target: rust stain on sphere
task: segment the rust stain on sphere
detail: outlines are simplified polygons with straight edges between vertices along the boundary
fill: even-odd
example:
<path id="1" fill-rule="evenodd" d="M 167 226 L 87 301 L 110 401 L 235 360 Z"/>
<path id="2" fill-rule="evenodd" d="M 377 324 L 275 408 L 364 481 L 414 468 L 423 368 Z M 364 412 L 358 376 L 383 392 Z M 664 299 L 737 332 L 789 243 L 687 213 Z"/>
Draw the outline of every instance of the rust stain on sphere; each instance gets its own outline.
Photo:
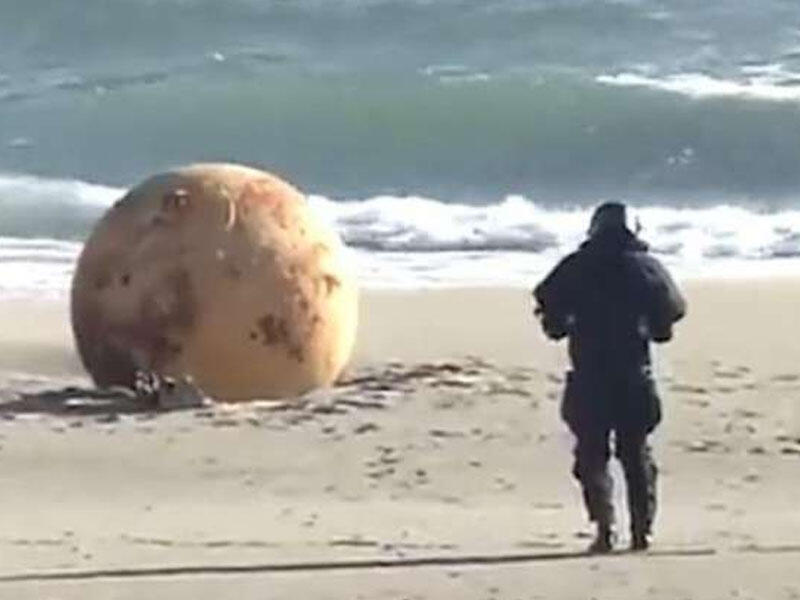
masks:
<path id="1" fill-rule="evenodd" d="M 235 164 L 196 165 L 154 176 L 135 188 L 113 206 L 96 226 L 81 254 L 72 285 L 72 325 L 80 357 L 97 384 L 133 386 L 136 370 L 154 371 L 167 376 L 191 376 L 203 390 L 219 399 L 233 401 L 255 398 L 293 396 L 334 382 L 348 362 L 355 340 L 358 301 L 356 283 L 344 259 L 338 237 L 311 213 L 302 194 L 285 182 L 265 172 Z"/>

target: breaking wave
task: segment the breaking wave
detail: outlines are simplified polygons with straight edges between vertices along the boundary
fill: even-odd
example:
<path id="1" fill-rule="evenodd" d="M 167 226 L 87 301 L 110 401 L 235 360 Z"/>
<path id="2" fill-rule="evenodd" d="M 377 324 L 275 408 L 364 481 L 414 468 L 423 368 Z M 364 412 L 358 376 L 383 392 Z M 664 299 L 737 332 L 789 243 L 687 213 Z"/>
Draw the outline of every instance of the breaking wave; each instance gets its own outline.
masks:
<path id="1" fill-rule="evenodd" d="M 511 284 L 527 282 L 583 241 L 591 208 L 549 208 L 523 196 L 511 196 L 481 205 L 468 205 L 421 197 L 379 196 L 366 199 L 334 199 L 310 194 L 308 203 L 337 230 L 351 250 L 366 284 L 393 286 L 491 282 Z M 95 221 L 126 189 L 70 180 L 56 180 L 8 174 L 0 178 L 0 286 L 1 294 L 65 291 L 82 243 Z M 642 227 L 641 235 L 656 254 L 683 273 L 713 273 L 720 268 L 734 274 L 745 263 L 752 274 L 771 268 L 764 265 L 800 265 L 800 210 L 758 211 L 739 206 L 719 205 L 706 208 L 676 208 L 664 206 L 640 206 L 633 209 Z"/>
<path id="2" fill-rule="evenodd" d="M 743 69 L 743 76 L 737 79 L 725 79 L 701 73 L 682 73 L 659 77 L 654 77 L 636 73 L 626 72 L 610 75 L 601 75 L 595 78 L 597 82 L 608 85 L 622 87 L 638 87 L 684 95 L 695 99 L 710 98 L 737 98 L 750 100 L 784 102 L 800 102 L 800 73 L 784 71 L 781 64 L 749 66 Z"/>

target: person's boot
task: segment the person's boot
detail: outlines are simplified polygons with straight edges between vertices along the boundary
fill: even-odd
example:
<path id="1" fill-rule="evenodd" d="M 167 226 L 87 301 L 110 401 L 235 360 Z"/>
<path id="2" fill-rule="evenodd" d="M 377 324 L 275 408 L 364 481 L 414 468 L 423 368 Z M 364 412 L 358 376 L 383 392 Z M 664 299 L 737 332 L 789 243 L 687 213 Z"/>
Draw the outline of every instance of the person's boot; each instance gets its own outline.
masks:
<path id="1" fill-rule="evenodd" d="M 595 538 L 586 551 L 591 554 L 606 554 L 612 552 L 616 539 L 616 532 L 611 524 L 606 524 L 598 523 L 597 530 Z"/>
<path id="2" fill-rule="evenodd" d="M 649 549 L 650 545 L 650 534 L 648 528 L 634 524 L 632 528 L 631 535 L 630 550 L 634 552 L 643 552 Z"/>

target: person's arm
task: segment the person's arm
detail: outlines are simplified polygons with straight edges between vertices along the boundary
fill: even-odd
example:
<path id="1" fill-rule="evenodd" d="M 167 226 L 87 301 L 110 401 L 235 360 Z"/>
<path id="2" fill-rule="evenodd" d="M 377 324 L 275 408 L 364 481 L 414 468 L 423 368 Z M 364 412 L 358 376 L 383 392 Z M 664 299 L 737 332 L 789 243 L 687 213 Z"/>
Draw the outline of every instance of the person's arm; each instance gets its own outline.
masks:
<path id="1" fill-rule="evenodd" d="M 539 317 L 543 331 L 550 338 L 556 340 L 563 338 L 569 333 L 569 319 L 573 311 L 573 293 L 575 274 L 574 276 L 576 258 L 573 253 L 564 259 L 533 289 L 533 297 L 535 301 L 534 314 Z"/>
<path id="2" fill-rule="evenodd" d="M 687 310 L 687 304 L 677 285 L 667 270 L 657 259 L 648 255 L 643 265 L 648 284 L 649 293 L 648 304 L 648 320 L 652 339 L 657 342 L 665 342 L 670 340 L 672 336 L 672 325 L 684 317 Z"/>

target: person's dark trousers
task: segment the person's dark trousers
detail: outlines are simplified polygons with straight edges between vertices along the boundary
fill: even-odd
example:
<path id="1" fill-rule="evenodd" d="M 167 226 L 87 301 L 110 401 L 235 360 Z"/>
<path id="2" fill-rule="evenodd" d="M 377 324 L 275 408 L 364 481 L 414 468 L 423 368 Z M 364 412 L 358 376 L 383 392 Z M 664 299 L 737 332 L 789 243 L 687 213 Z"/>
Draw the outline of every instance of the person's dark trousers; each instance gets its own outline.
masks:
<path id="1" fill-rule="evenodd" d="M 576 436 L 573 473 L 581 485 L 585 504 L 591 520 L 601 525 L 612 525 L 615 521 L 613 502 L 613 481 L 608 470 L 610 451 L 611 433 L 614 432 L 614 450 L 622 465 L 626 481 L 628 504 L 632 531 L 636 534 L 649 534 L 655 517 L 656 507 L 656 487 L 657 469 L 647 443 L 647 429 L 628 426 L 616 427 L 600 424 L 592 426 L 584 422 L 581 428 L 573 431 Z"/>

